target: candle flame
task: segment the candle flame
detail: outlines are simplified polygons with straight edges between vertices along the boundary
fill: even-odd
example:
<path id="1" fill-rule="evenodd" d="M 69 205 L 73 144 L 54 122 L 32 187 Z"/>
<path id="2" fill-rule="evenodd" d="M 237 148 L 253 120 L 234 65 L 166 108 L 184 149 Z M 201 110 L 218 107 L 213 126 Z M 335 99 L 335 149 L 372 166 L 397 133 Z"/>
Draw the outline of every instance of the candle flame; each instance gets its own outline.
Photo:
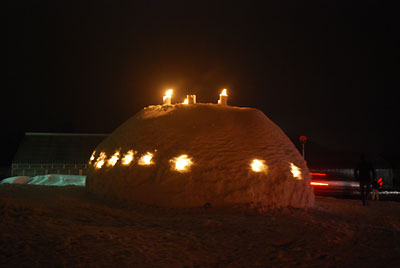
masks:
<path id="1" fill-rule="evenodd" d="M 173 93 L 173 89 L 168 89 L 165 94 L 165 96 L 163 96 L 163 100 L 164 102 L 167 98 L 171 98 Z"/>
<path id="2" fill-rule="evenodd" d="M 223 89 L 220 95 L 225 96 L 227 96 L 227 89 Z"/>
<path id="3" fill-rule="evenodd" d="M 182 103 L 183 104 L 189 104 L 189 101 L 187 97 Z"/>

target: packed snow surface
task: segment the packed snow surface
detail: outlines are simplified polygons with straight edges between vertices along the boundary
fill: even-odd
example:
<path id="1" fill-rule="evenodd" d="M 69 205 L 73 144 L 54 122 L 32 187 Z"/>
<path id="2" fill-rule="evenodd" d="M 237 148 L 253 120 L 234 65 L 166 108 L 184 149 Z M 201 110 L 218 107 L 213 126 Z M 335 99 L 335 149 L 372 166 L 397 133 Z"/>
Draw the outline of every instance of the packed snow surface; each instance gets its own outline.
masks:
<path id="1" fill-rule="evenodd" d="M 139 112 L 118 128 L 96 148 L 87 175 L 86 186 L 91 192 L 124 200 L 136 201 L 166 207 L 189 207 L 202 206 L 206 204 L 219 205 L 243 203 L 255 203 L 270 207 L 305 207 L 312 206 L 314 202 L 314 194 L 309 184 L 310 176 L 305 162 L 293 144 L 280 128 L 258 109 L 209 104 L 195 104 L 190 105 L 150 106 Z M 125 156 L 134 153 L 134 160 L 125 166 Z"/>
<path id="2" fill-rule="evenodd" d="M 85 187 L 68 186 L 62 187 L 9 184 L 0 184 L 0 267 L 86 267 L 172 267 L 204 268 L 227 267 L 237 268 L 248 267 L 390 267 L 400 267 L 400 202 L 371 201 L 364 208 L 360 200 L 352 200 L 317 197 L 314 207 L 306 209 L 283 208 L 266 210 L 262 207 L 251 207 L 247 205 L 234 205 L 221 207 L 170 209 L 116 201 L 115 199 L 104 199 L 88 193 Z"/>
<path id="3" fill-rule="evenodd" d="M 86 176 L 80 175 L 55 174 L 48 174 L 46 175 L 40 175 L 32 177 L 24 176 L 16 176 L 4 179 L 0 183 L 21 184 L 43 185 L 54 186 L 65 186 L 70 185 L 81 186 L 85 186 Z"/>

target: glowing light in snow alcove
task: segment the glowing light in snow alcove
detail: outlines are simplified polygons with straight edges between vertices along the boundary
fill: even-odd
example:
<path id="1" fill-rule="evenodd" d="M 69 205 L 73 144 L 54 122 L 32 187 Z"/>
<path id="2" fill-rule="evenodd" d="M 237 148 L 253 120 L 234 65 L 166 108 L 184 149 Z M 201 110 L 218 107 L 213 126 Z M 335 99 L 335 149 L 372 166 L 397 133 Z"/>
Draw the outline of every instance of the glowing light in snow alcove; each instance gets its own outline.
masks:
<path id="1" fill-rule="evenodd" d="M 133 150 L 129 150 L 123 157 L 121 160 L 122 165 L 126 165 L 125 166 L 130 164 L 133 160 L 134 156 L 134 152 Z"/>
<path id="2" fill-rule="evenodd" d="M 171 101 L 173 92 L 173 89 L 168 89 L 165 94 L 165 96 L 163 96 L 163 104 L 166 105 L 171 105 Z"/>
<path id="3" fill-rule="evenodd" d="M 147 154 L 142 155 L 138 162 L 139 165 L 149 165 L 153 164 L 152 158 L 153 160 L 153 154 L 149 152 L 145 153 Z"/>
<path id="4" fill-rule="evenodd" d="M 192 160 L 193 159 L 187 156 L 189 155 L 184 154 L 170 160 L 170 163 L 172 163 L 172 168 L 179 172 L 187 172 L 190 170 L 190 166 L 193 164 Z"/>
<path id="5" fill-rule="evenodd" d="M 189 99 L 187 98 L 181 103 L 184 104 L 189 104 Z"/>
<path id="6" fill-rule="evenodd" d="M 119 159 L 120 155 L 120 152 L 118 151 L 116 151 L 112 157 L 107 161 L 107 166 L 111 166 L 111 167 L 115 165 Z"/>
<path id="7" fill-rule="evenodd" d="M 266 166 L 268 165 L 266 165 L 264 160 L 254 159 L 251 163 L 250 165 L 252 170 L 255 172 L 266 172 L 268 167 Z"/>
<path id="8" fill-rule="evenodd" d="M 101 152 L 94 165 L 96 169 L 98 169 L 102 168 L 103 164 L 104 165 L 106 157 L 107 157 L 105 153 L 106 152 Z"/>
<path id="9" fill-rule="evenodd" d="M 291 170 L 293 177 L 299 179 L 297 180 L 301 180 L 302 179 L 301 170 L 296 166 L 292 163 L 290 163 L 291 169 Z"/>
<path id="10" fill-rule="evenodd" d="M 89 164 L 93 164 L 92 163 L 95 158 L 95 155 L 96 151 L 93 151 L 93 152 L 90 158 L 89 163 Z"/>

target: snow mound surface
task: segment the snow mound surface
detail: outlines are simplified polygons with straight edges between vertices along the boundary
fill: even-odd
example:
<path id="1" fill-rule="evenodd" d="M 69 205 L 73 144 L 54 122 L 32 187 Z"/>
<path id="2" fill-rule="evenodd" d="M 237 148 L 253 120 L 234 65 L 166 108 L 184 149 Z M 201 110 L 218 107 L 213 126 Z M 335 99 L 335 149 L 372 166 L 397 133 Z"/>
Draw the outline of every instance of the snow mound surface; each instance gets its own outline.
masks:
<path id="1" fill-rule="evenodd" d="M 76 175 L 54 174 L 49 174 L 45 175 L 40 175 L 32 177 L 22 176 L 18 176 L 7 178 L 1 181 L 1 183 L 20 184 L 42 185 L 53 186 L 63 186 L 72 185 L 81 186 L 85 186 L 86 176 Z"/>
<path id="2" fill-rule="evenodd" d="M 208 203 L 218 206 L 239 203 L 252 203 L 270 207 L 306 207 L 314 205 L 314 193 L 309 185 L 310 175 L 305 162 L 297 150 L 283 131 L 258 109 L 208 104 L 196 104 L 192 105 L 174 105 L 166 107 L 151 106 L 144 109 L 120 126 L 96 148 L 89 166 L 86 185 L 89 191 L 123 200 L 135 201 L 165 207 L 189 207 L 202 206 Z"/>

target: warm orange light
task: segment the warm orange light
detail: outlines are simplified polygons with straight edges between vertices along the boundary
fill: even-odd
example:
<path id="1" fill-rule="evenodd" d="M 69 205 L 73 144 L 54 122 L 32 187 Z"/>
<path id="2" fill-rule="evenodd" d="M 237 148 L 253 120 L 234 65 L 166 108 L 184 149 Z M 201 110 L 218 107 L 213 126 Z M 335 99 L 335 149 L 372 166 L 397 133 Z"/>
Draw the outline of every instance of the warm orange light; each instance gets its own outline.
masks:
<path id="1" fill-rule="evenodd" d="M 315 186 L 328 186 L 329 184 L 328 183 L 314 182 L 310 182 L 310 185 Z"/>
<path id="2" fill-rule="evenodd" d="M 290 163 L 291 169 L 291 170 L 293 177 L 299 179 L 297 180 L 301 180 L 302 178 L 301 172 L 300 168 L 299 168 L 292 163 Z"/>
<path id="3" fill-rule="evenodd" d="M 90 164 L 92 164 L 92 162 L 95 158 L 95 156 L 96 150 L 94 150 L 90 158 L 89 163 Z"/>
<path id="4" fill-rule="evenodd" d="M 264 160 L 254 159 L 251 163 L 250 165 L 252 170 L 255 172 L 266 172 L 268 167 L 266 166 L 268 165 L 266 165 Z"/>
<path id="5" fill-rule="evenodd" d="M 120 155 L 120 151 L 119 150 L 115 152 L 113 156 L 111 156 L 111 157 L 107 162 L 107 166 L 111 167 L 115 165 L 119 159 Z"/>
<path id="6" fill-rule="evenodd" d="M 102 168 L 103 164 L 104 165 L 106 157 L 107 157 L 105 153 L 106 152 L 101 152 L 94 165 L 96 169 L 98 169 Z"/>
<path id="7" fill-rule="evenodd" d="M 181 103 L 184 104 L 189 104 L 189 99 L 187 98 Z"/>
<path id="8" fill-rule="evenodd" d="M 220 95 L 220 97 L 218 101 L 218 104 L 223 105 L 227 105 L 228 96 L 227 93 L 227 89 L 223 89 Z"/>
<path id="9" fill-rule="evenodd" d="M 172 165 L 173 169 L 174 169 L 179 172 L 186 172 L 190 171 L 190 167 L 193 163 L 192 158 L 185 154 L 184 154 L 170 160 L 170 162 Z"/>
<path id="10" fill-rule="evenodd" d="M 138 162 L 139 165 L 149 165 L 153 164 L 152 158 L 153 160 L 153 154 L 149 152 L 145 153 L 147 154 L 142 155 Z"/>
<path id="11" fill-rule="evenodd" d="M 129 150 L 124 156 L 121 160 L 122 165 L 128 165 L 133 161 L 134 157 L 134 152 L 133 150 Z"/>
<path id="12" fill-rule="evenodd" d="M 171 100 L 173 92 L 173 89 L 168 89 L 165 94 L 165 96 L 163 96 L 163 104 L 170 105 L 171 105 Z"/>

